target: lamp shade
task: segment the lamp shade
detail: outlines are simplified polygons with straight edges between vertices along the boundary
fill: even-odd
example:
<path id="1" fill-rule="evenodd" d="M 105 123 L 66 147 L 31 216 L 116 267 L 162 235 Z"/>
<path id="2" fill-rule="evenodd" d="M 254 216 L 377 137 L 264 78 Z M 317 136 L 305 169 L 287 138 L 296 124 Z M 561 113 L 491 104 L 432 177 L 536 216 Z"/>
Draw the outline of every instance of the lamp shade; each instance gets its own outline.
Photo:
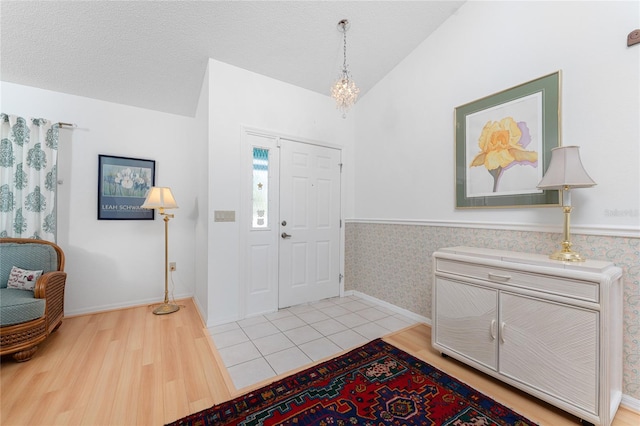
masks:
<path id="1" fill-rule="evenodd" d="M 552 155 L 548 169 L 536 188 L 542 189 L 554 189 L 561 190 L 566 187 L 573 188 L 583 188 L 595 186 L 596 184 L 586 172 L 583 166 L 580 158 L 578 146 L 566 146 L 562 147 L 556 147 L 551 150 Z"/>
<path id="2" fill-rule="evenodd" d="M 179 208 L 174 198 L 170 188 L 166 187 L 151 187 L 143 204 L 141 207 L 148 209 L 168 209 Z"/>

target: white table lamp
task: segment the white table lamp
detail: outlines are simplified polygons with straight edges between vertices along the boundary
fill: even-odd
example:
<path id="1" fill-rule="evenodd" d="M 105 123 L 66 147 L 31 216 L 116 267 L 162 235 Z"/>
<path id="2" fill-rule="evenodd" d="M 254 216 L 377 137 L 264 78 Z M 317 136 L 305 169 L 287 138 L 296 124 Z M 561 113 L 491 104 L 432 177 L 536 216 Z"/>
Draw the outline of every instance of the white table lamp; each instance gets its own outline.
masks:
<path id="1" fill-rule="evenodd" d="M 585 260 L 582 256 L 571 249 L 572 244 L 570 240 L 570 214 L 572 209 L 571 202 L 571 189 L 592 187 L 596 184 L 585 171 L 580 158 L 578 146 L 565 146 L 551 149 L 552 155 L 548 169 L 537 187 L 541 189 L 558 190 L 563 191 L 562 195 L 564 216 L 564 235 L 560 250 L 550 255 L 550 259 L 573 262 Z"/>

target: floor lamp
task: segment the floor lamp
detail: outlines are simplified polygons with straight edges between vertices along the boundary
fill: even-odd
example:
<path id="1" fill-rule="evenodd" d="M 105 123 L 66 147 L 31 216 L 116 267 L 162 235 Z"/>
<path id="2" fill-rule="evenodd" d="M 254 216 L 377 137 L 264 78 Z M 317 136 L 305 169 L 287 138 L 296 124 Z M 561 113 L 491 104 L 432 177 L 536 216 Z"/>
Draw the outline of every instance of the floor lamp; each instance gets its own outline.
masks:
<path id="1" fill-rule="evenodd" d="M 170 188 L 166 187 L 152 187 L 147 195 L 146 199 L 141 207 L 148 209 L 158 209 L 159 214 L 164 216 L 165 230 L 165 283 L 164 302 L 153 311 L 154 314 L 159 315 L 167 314 L 175 312 L 179 310 L 179 306 L 174 304 L 169 304 L 168 291 L 168 226 L 169 220 L 175 215 L 165 213 L 165 209 L 173 209 L 178 207 Z"/>

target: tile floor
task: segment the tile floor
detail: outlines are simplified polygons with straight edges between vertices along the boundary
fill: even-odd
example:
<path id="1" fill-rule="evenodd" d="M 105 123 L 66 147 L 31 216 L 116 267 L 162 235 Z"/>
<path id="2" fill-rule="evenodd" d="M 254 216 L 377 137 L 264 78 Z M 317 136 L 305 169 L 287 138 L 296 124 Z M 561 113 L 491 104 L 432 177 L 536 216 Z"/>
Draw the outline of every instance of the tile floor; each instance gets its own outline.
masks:
<path id="1" fill-rule="evenodd" d="M 290 307 L 277 312 L 209 328 L 209 331 L 236 388 L 240 389 L 351 348 L 356 347 L 376 338 L 416 323 L 416 321 L 370 301 L 356 296 L 327 299 L 313 303 Z"/>

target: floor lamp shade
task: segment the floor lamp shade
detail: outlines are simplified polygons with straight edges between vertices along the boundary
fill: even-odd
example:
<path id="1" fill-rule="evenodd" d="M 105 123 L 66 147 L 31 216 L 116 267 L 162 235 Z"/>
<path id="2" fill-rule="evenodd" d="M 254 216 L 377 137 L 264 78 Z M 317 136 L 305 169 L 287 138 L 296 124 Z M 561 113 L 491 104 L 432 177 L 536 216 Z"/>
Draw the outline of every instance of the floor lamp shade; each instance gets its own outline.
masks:
<path id="1" fill-rule="evenodd" d="M 550 258 L 556 260 L 573 262 L 585 260 L 582 256 L 571 249 L 572 244 L 570 240 L 570 214 L 572 209 L 571 202 L 571 188 L 586 188 L 596 185 L 584 168 L 580 158 L 578 146 L 565 146 L 551 149 L 552 154 L 548 169 L 537 187 L 540 189 L 551 190 L 558 190 L 563 191 L 562 198 L 563 202 L 564 222 L 564 235 L 560 250 L 551 254 Z"/>
<path id="2" fill-rule="evenodd" d="M 169 209 L 178 208 L 177 204 L 170 188 L 166 187 L 152 187 L 149 191 L 145 200 L 141 207 L 148 209 Z"/>
<path id="3" fill-rule="evenodd" d="M 163 218 L 165 225 L 165 285 L 164 302 L 154 309 L 153 313 L 157 315 L 168 314 L 179 310 L 179 306 L 174 304 L 169 303 L 168 290 L 168 275 L 169 271 L 168 264 L 168 226 L 169 220 L 175 215 L 164 213 L 165 209 L 173 209 L 178 207 L 170 188 L 166 187 L 152 187 L 149 191 L 145 200 L 141 207 L 148 209 L 158 209 Z"/>

